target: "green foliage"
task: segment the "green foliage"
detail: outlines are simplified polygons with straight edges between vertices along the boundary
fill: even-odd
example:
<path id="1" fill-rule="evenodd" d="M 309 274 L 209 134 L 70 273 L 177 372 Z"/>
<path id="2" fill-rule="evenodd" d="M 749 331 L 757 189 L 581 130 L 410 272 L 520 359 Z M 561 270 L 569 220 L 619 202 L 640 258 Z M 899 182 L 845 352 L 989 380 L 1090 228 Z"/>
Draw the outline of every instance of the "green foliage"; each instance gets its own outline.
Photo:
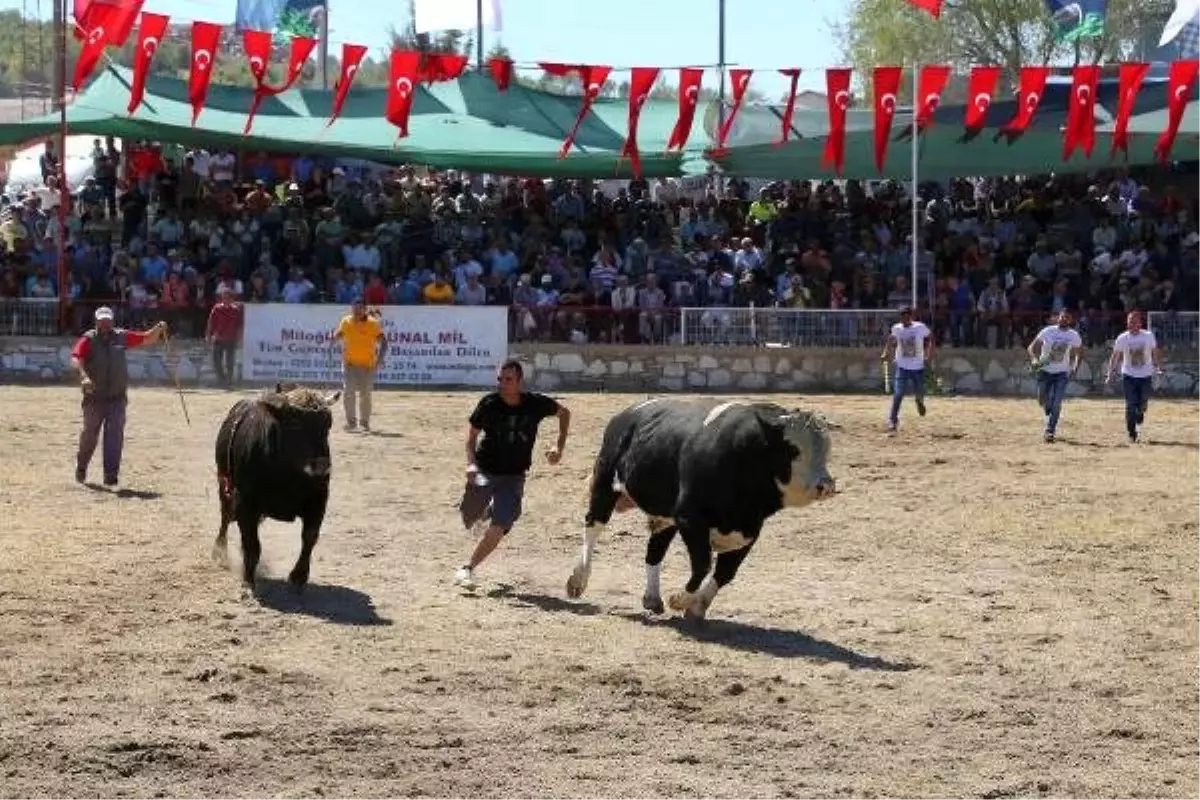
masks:
<path id="1" fill-rule="evenodd" d="M 845 22 L 833 25 L 846 62 L 855 69 L 857 79 L 861 81 L 875 65 L 949 64 L 962 74 L 972 65 L 991 64 L 1003 67 L 1010 85 L 1014 86 L 1021 65 L 1043 64 L 1110 63 L 1134 56 L 1150 30 L 1156 35 L 1174 3 L 1170 0 L 1110 0 L 1106 35 L 1081 42 L 1077 45 L 1059 42 L 1044 0 L 949 0 L 939 22 L 912 8 L 905 0 L 853 0 Z M 904 84 L 907 97 L 911 81 L 907 77 Z"/>

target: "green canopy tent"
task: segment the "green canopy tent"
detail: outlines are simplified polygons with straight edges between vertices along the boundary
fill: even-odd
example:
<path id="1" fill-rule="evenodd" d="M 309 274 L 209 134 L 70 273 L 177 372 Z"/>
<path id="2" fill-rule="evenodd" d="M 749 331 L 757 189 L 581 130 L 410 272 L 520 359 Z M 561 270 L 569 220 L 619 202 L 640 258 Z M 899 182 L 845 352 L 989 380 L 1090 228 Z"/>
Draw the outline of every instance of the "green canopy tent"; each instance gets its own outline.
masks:
<path id="1" fill-rule="evenodd" d="M 630 178 L 633 170 L 628 160 L 619 158 L 627 127 L 628 101 L 599 99 L 581 126 L 572 149 L 565 158 L 558 158 L 561 147 L 578 114 L 581 99 L 538 91 L 515 84 L 501 94 L 490 77 L 469 72 L 457 80 L 420 87 L 414 99 L 407 137 L 397 140 L 398 130 L 385 120 L 386 88 L 352 87 L 338 121 L 326 129 L 334 93 L 320 90 L 292 90 L 263 100 L 249 135 L 242 135 L 254 90 L 223 85 L 211 85 L 205 107 L 193 128 L 186 80 L 150 77 L 144 101 L 132 116 L 127 113 L 132 74 L 127 68 L 108 67 L 68 106 L 68 133 L 165 141 L 184 145 L 279 152 L 316 153 L 395 164 L 408 163 L 470 171 L 549 177 Z M 693 133 L 694 144 L 682 154 L 663 152 L 678 115 L 676 101 L 649 101 L 643 106 L 638 138 L 644 177 L 681 175 L 688 160 L 704 169 L 700 125 Z M 60 122 L 57 113 L 19 123 L 0 124 L 0 145 L 21 143 L 57 134 Z"/>
<path id="2" fill-rule="evenodd" d="M 1138 165 L 1155 163 L 1154 147 L 1167 122 L 1165 83 L 1146 82 L 1129 123 L 1130 141 L 1128 161 L 1120 154 L 1114 162 L 1110 157 L 1116 87 L 1102 84 L 1098 93 L 1095 146 L 1090 160 L 1078 148 L 1067 163 L 1063 161 L 1063 128 L 1066 122 L 1069 85 L 1050 84 L 1031 127 L 1013 144 L 994 138 L 999 127 L 1010 121 L 1015 112 L 1015 101 L 995 102 L 987 116 L 985 129 L 972 141 L 962 143 L 964 107 L 944 105 L 936 112 L 933 126 L 922 135 L 919 150 L 918 179 L 943 180 L 958 176 L 973 176 L 1086 172 L 1123 164 Z M 743 108 L 735 119 L 724 155 L 705 154 L 725 172 L 739 176 L 778 179 L 815 179 L 835 177 L 833 169 L 822 164 L 829 126 L 826 109 L 796 109 L 792 124 L 791 142 L 776 147 L 783 121 L 778 107 L 752 106 Z M 842 178 L 910 180 L 912 139 L 894 140 L 901 131 L 911 126 L 912 110 L 899 109 L 894 120 L 883 173 L 876 169 L 874 158 L 874 111 L 849 110 L 847 114 L 846 157 Z M 1194 96 L 1186 111 L 1170 157 L 1177 161 L 1197 161 L 1198 105 Z M 704 127 L 710 139 L 716 141 L 716 105 L 706 113 Z"/>

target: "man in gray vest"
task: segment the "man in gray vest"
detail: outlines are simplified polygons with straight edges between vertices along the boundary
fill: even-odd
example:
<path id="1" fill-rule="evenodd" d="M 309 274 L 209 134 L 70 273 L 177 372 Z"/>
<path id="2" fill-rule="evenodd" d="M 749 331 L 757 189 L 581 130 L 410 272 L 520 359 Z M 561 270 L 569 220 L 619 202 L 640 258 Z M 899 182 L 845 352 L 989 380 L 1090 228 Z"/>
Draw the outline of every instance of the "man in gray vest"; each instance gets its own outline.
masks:
<path id="1" fill-rule="evenodd" d="M 160 322 L 148 331 L 138 332 L 115 327 L 111 308 L 104 306 L 95 311 L 95 327 L 85 332 L 73 347 L 71 363 L 81 376 L 83 421 L 77 456 L 76 481 L 81 483 L 86 480 L 87 469 L 103 430 L 103 453 L 104 485 L 115 486 L 118 482 L 125 428 L 128 379 L 127 350 L 158 342 L 167 331 L 166 322 Z"/>

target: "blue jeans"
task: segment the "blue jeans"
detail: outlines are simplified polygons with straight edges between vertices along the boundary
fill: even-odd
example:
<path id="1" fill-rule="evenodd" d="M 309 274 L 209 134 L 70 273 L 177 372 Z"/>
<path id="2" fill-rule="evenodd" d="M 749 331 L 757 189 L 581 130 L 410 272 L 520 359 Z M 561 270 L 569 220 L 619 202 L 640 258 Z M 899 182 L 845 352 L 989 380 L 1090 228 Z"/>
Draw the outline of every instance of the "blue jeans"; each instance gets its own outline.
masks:
<path id="1" fill-rule="evenodd" d="M 1069 381 L 1069 374 L 1065 372 L 1057 373 L 1051 373 L 1043 370 L 1038 372 L 1037 380 L 1039 385 L 1039 399 L 1042 403 L 1046 416 L 1046 433 L 1054 435 L 1059 419 L 1063 401 L 1065 397 L 1065 391 Z"/>
<path id="2" fill-rule="evenodd" d="M 911 391 L 915 398 L 923 402 L 925 385 L 924 376 L 924 369 L 913 370 L 896 367 L 895 371 L 892 403 L 888 421 L 894 425 L 898 423 L 899 408 L 906 393 L 906 387 L 911 387 Z"/>
<path id="3" fill-rule="evenodd" d="M 1153 386 L 1151 377 L 1134 377 L 1126 375 L 1123 378 L 1123 389 L 1126 406 L 1125 412 L 1127 431 L 1130 437 L 1137 436 L 1137 426 L 1143 422 Z"/>

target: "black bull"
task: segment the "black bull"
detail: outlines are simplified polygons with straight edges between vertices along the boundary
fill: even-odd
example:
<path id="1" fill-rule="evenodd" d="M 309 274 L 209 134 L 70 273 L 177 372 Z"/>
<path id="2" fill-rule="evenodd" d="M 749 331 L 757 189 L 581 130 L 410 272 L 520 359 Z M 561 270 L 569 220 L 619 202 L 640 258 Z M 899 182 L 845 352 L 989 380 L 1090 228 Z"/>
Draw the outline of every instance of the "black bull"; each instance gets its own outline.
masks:
<path id="1" fill-rule="evenodd" d="M 798 507 L 836 495 L 836 486 L 826 467 L 830 443 L 829 430 L 838 427 L 816 413 L 785 409 L 777 404 L 655 398 L 622 410 L 607 424 L 593 470 L 582 548 L 566 586 L 568 597 L 581 597 L 590 576 L 593 551 L 600 533 L 614 512 L 638 508 L 647 515 L 650 533 L 646 551 L 647 580 L 642 607 L 659 614 L 664 611 L 659 585 L 660 565 L 676 532 L 680 533 L 688 550 L 691 572 L 683 591 L 671 595 L 668 602 L 672 609 L 702 620 L 718 591 L 730 582 L 757 539 L 765 521 L 784 507 Z M 706 580 L 716 552 L 714 575 Z"/>
<path id="2" fill-rule="evenodd" d="M 319 536 L 328 501 L 331 461 L 328 441 L 333 418 L 329 407 L 339 399 L 341 392 L 325 395 L 292 385 L 277 385 L 275 391 L 254 399 L 241 400 L 229 410 L 219 430 L 215 449 L 221 516 L 220 528 L 213 549 L 214 559 L 227 564 L 227 530 L 232 520 L 237 522 L 241 538 L 244 588 L 252 593 L 261 550 L 258 528 L 264 518 L 288 522 L 302 519 L 302 549 L 288 579 L 295 588 L 302 590 L 308 581 L 311 556 Z"/>

